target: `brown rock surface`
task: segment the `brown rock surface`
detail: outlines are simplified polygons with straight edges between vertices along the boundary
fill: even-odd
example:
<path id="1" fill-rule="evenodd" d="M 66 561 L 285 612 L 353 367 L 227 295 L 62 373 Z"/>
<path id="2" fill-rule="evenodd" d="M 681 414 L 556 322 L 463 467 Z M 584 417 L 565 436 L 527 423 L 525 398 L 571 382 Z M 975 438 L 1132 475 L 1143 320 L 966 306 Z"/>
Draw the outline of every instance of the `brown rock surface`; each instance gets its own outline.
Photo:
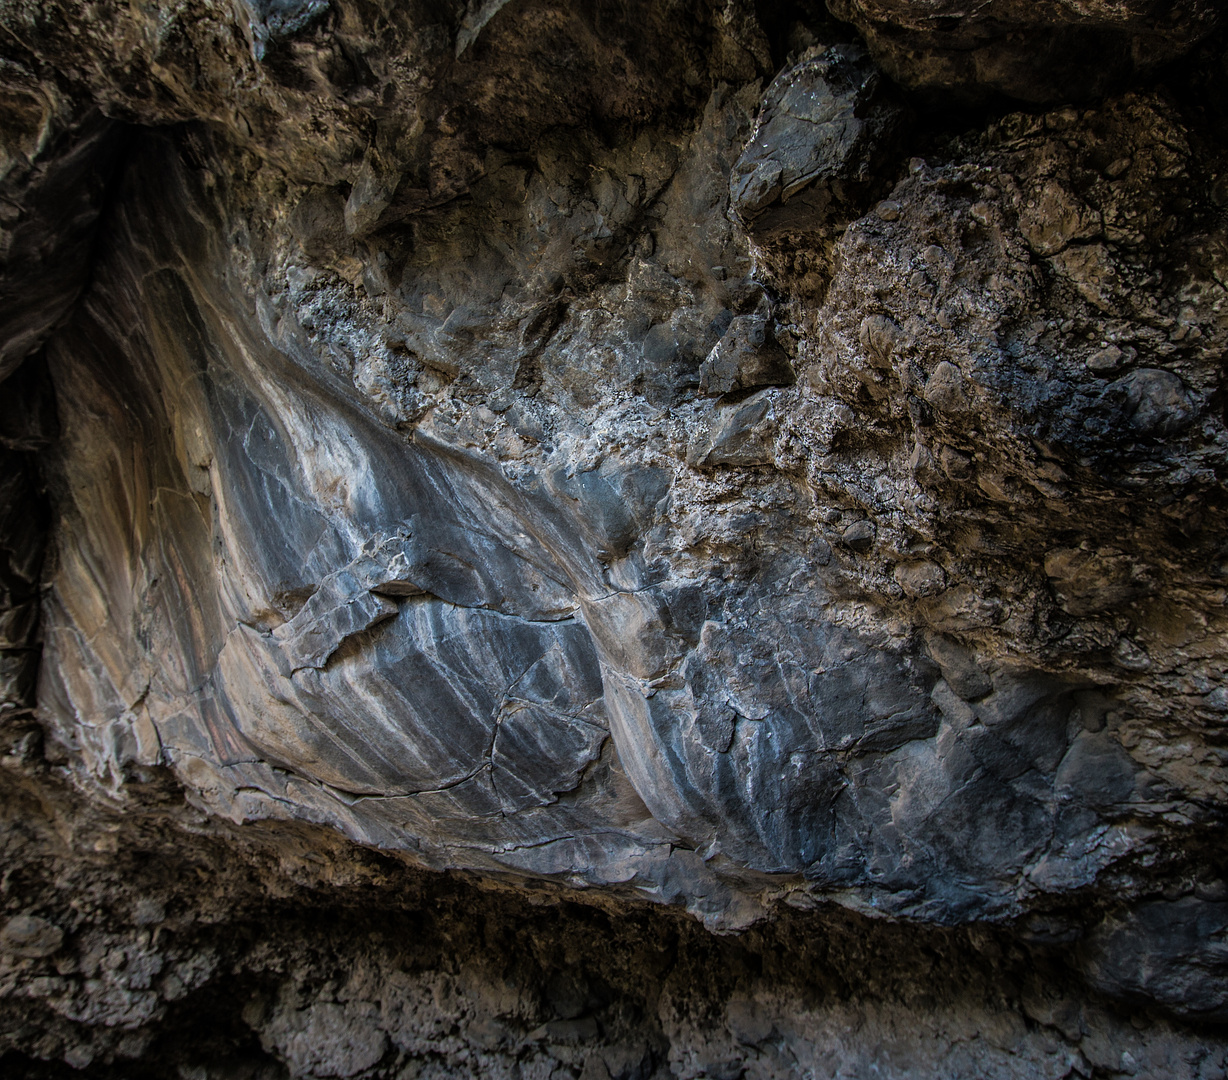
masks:
<path id="1" fill-rule="evenodd" d="M 1 731 L 0 1065 L 20 1076 L 400 1077 L 1087 1076 L 1223 1077 L 1228 994 L 1224 723 L 1228 719 L 1224 367 L 1228 325 L 1223 46 L 1213 5 L 832 3 L 866 40 L 801 4 L 267 1 L 134 5 L 105 2 L 0 8 L 0 727 Z M 1019 113 L 1001 94 L 1046 106 Z"/>

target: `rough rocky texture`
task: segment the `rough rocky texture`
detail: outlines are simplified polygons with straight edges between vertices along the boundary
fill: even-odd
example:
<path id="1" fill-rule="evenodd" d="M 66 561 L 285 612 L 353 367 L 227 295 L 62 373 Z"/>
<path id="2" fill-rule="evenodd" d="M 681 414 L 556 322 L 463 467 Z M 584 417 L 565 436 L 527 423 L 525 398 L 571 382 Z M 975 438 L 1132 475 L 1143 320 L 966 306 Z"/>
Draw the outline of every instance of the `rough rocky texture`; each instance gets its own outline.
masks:
<path id="1" fill-rule="evenodd" d="M 1177 59 L 1215 30 L 1223 8 L 1213 0 L 1181 0 L 1162 4 L 1149 0 L 979 0 L 829 0 L 833 14 L 858 26 L 878 61 L 890 75 L 914 89 L 955 89 L 968 96 L 993 92 L 1030 102 L 1052 102 L 1071 97 L 1086 97 L 1120 89 L 1132 78 Z"/>
<path id="2" fill-rule="evenodd" d="M 1228 571 L 1224 490 L 1228 168 L 1222 46 L 1210 4 L 1159 13 L 1150 5 L 830 5 L 866 36 L 803 4 L 211 3 L 48 5 L 0 7 L 4 128 L 0 268 L 0 713 L 8 741 L 0 991 L 15 1068 L 180 1069 L 180 1075 L 839 1076 L 1222 1076 L 1228 1015 L 1228 869 L 1223 865 Z M 1018 113 L 999 93 L 1049 105 Z"/>
<path id="3" fill-rule="evenodd" d="M 28 737 L 5 757 L 5 887 L 39 912 L 9 916 L 0 931 L 0 1017 L 5 1075 L 37 1077 L 351 1077 L 854 1077 L 1217 1077 L 1228 1047 L 1212 1027 L 1189 1029 L 1142 1001 L 1115 1002 L 1087 989 L 1065 959 L 1070 945 L 1046 936 L 1038 923 L 1025 938 L 1009 927 L 940 928 L 864 918 L 832 904 L 817 914 L 786 908 L 740 935 L 714 936 L 681 911 L 531 883 L 515 884 L 414 871 L 393 855 L 355 847 L 325 826 L 232 825 L 186 807 L 178 784 L 163 770 L 146 770 L 129 784 L 141 803 L 103 806 L 70 790 Z M 1128 964 L 1137 954 L 1114 949 L 1116 960 Z"/>

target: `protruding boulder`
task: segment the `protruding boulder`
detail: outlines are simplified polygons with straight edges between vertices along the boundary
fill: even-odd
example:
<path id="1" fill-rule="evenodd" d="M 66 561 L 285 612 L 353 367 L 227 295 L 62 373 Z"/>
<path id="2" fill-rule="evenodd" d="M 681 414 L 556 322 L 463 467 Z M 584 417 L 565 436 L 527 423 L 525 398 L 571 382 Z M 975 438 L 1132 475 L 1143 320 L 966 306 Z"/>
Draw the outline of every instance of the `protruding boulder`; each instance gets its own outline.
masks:
<path id="1" fill-rule="evenodd" d="M 732 172 L 730 182 L 730 210 L 738 219 L 755 233 L 770 233 L 801 225 L 816 226 L 856 205 L 861 190 L 874 178 L 874 169 L 889 149 L 901 119 L 901 110 L 892 100 L 882 76 L 863 49 L 855 45 L 839 45 L 828 48 L 814 47 L 776 77 L 764 96 L 755 129 Z"/>

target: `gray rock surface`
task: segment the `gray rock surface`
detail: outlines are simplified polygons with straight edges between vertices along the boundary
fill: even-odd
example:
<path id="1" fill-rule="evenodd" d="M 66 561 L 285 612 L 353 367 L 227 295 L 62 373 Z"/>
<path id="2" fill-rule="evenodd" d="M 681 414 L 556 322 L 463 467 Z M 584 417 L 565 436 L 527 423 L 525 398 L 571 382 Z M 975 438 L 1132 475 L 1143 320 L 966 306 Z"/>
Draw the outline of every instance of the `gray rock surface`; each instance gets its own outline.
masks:
<path id="1" fill-rule="evenodd" d="M 567 941 L 590 932 L 565 890 L 590 899 L 627 942 L 676 905 L 720 934 L 799 920 L 747 949 L 758 959 L 834 919 L 884 965 L 892 933 L 927 933 L 959 953 L 959 986 L 935 1001 L 892 997 L 895 975 L 803 1008 L 810 976 L 723 978 L 726 953 L 686 961 L 718 983 L 696 995 L 639 956 L 600 1002 L 448 1004 L 448 995 L 498 993 L 494 969 L 420 970 L 398 983 L 393 952 L 329 937 L 336 977 L 280 930 L 263 957 L 205 933 L 171 959 L 143 929 L 97 961 L 71 960 L 127 900 L 111 869 L 73 888 L 112 899 L 71 920 L 42 871 L 3 887 L 0 996 L 51 1003 L 3 1048 L 74 1064 L 147 1055 L 155 1032 L 177 1030 L 168 1002 L 216 992 L 217 950 L 262 987 L 235 1022 L 292 1076 L 392 1075 L 427 1063 L 545 1077 L 775 1075 L 1222 1075 L 1222 1046 L 1180 1026 L 1228 1020 L 1223 924 L 1228 547 L 1224 546 L 1227 114 L 1207 87 L 1223 64 L 1210 5 L 1165 21 L 1144 5 L 830 5 L 865 32 L 864 46 L 826 18 L 735 3 L 193 3 L 2 8 L 4 249 L 0 250 L 0 717 L 11 736 L 10 821 L 73 819 L 103 866 L 121 848 L 232 851 L 250 879 L 204 875 L 271 926 L 281 860 L 330 860 L 342 868 L 296 893 L 294 920 L 346 908 L 349 874 L 393 907 L 381 873 L 431 903 L 430 871 L 461 872 L 497 927 L 514 926 L 522 894 L 562 906 Z M 73 864 L 67 832 L 12 825 L 19 865 Z M 225 903 L 154 884 L 137 926 L 163 923 L 168 903 L 223 925 Z M 1124 82 L 1184 51 L 1193 59 L 1163 85 Z M 916 89 L 956 90 L 981 110 L 972 122 Z M 1063 57 L 1092 41 L 1117 43 L 1079 72 Z M 568 979 L 574 958 L 539 961 L 542 979 Z M 1012 113 L 997 92 L 1054 106 Z"/>

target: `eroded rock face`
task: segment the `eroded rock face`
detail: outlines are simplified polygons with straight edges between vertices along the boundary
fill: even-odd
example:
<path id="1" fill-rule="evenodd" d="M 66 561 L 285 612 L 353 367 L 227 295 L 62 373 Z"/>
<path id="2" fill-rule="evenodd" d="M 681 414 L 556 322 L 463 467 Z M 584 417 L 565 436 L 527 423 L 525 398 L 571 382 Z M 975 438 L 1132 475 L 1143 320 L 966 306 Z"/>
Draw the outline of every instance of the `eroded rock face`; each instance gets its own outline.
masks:
<path id="1" fill-rule="evenodd" d="M 896 79 L 914 88 L 954 88 L 969 94 L 995 92 L 1026 101 L 1041 103 L 1100 94 L 1119 88 L 1132 76 L 1144 73 L 1178 58 L 1214 31 L 1223 12 L 1212 0 L 1190 0 L 1162 5 L 1145 0 L 994 0 L 969 4 L 959 0 L 831 0 L 833 14 L 858 26 L 879 63 Z"/>
<path id="2" fill-rule="evenodd" d="M 1215 29 L 1210 8 L 1176 30 L 1147 10 L 1012 8 L 936 24 L 1038 91 L 957 69 L 913 76 L 882 36 L 916 51 L 963 47 L 912 26 L 920 4 L 849 9 L 870 46 L 801 10 L 757 14 L 748 4 L 409 6 L 291 4 L 9 12 L 8 244 L 1 274 L 4 382 L 3 693 L 27 771 L 44 755 L 94 805 L 234 839 L 318 827 L 413 864 L 585 890 L 605 904 L 677 903 L 717 931 L 739 931 L 789 908 L 854 911 L 935 926 L 1012 925 L 1012 948 L 1057 950 L 1095 992 L 1204 1023 L 1228 1016 L 1222 859 L 1225 614 L 1223 353 L 1226 345 L 1223 118 L 1195 93 L 1210 69 L 1202 59 L 1185 80 L 950 130 L 917 85 L 1055 101 L 1115 87 L 1136 69 L 1111 51 L 1081 89 L 1013 66 L 1012 18 L 1059 37 L 1077 25 L 1185 51 Z M 369 992 L 309 997 L 291 981 L 243 1021 L 294 1075 L 361 1075 L 443 1050 L 402 1045 L 416 1026 Z M 745 1053 L 670 1034 L 655 1063 L 680 1075 L 739 1075 Z M 788 1006 L 728 1000 L 738 1045 L 765 1044 Z M 63 932 L 14 894 L 14 941 L 60 939 L 13 955 L 50 964 Z M 552 1045 L 599 1038 L 584 1004 L 558 1013 Z M 1094 1038 L 1058 1007 L 1027 1004 L 1072 1045 Z M 161 769 L 205 818 L 149 801 Z M 828 1015 L 782 1039 L 818 1046 Z M 125 1025 L 163 1022 L 154 992 Z M 954 1067 L 918 1043 L 918 1070 Z"/>

